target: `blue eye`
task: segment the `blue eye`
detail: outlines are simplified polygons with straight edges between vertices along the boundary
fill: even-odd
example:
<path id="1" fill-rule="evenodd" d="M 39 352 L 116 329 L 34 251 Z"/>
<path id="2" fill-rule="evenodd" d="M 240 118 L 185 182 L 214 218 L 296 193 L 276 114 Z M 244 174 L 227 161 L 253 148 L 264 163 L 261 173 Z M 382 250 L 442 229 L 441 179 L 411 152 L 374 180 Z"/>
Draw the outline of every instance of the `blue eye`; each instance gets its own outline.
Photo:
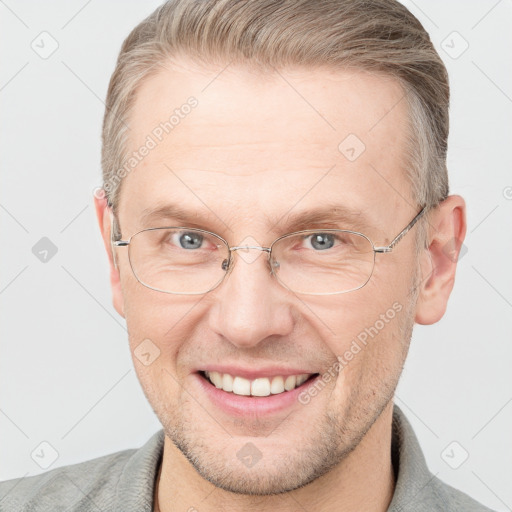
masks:
<path id="1" fill-rule="evenodd" d="M 180 232 L 182 233 L 177 233 L 172 237 L 177 236 L 178 238 L 180 248 L 187 249 L 196 249 L 200 248 L 203 242 L 203 238 L 204 238 L 201 234 L 188 232 Z"/>
<path id="2" fill-rule="evenodd" d="M 325 233 L 316 233 L 308 237 L 308 238 L 312 247 L 317 250 L 324 250 L 329 249 L 333 247 L 335 242 L 336 236 L 331 234 Z"/>

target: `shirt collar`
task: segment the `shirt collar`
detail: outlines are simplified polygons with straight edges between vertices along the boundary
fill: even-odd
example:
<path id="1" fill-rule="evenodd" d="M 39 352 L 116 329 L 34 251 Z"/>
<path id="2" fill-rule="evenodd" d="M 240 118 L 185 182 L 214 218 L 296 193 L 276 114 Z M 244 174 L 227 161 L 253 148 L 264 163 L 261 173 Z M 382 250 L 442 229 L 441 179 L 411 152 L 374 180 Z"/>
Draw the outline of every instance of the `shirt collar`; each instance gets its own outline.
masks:
<path id="1" fill-rule="evenodd" d="M 394 405 L 392 425 L 392 444 L 391 449 L 393 466 L 395 471 L 395 491 L 387 512 L 402 512 L 409 509 L 413 506 L 415 512 L 431 512 L 435 510 L 449 510 L 449 499 L 444 488 L 444 484 L 434 475 L 429 470 L 419 443 L 411 425 L 404 414 L 398 406 Z"/>

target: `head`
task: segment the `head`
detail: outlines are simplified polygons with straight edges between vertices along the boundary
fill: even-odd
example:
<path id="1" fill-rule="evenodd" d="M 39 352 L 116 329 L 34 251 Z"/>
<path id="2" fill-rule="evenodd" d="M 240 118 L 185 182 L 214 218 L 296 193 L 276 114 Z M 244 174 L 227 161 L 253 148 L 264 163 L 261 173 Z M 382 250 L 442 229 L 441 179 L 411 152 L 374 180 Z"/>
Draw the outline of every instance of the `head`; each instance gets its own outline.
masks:
<path id="1" fill-rule="evenodd" d="M 139 380 L 167 435 L 202 476 L 223 489 L 250 494 L 274 494 L 300 487 L 318 478 L 349 457 L 390 404 L 407 354 L 414 323 L 431 324 L 442 318 L 454 280 L 457 252 L 465 234 L 464 202 L 459 196 L 449 196 L 446 166 L 449 91 L 446 71 L 421 24 L 395 0 L 364 1 L 211 1 L 176 0 L 166 3 L 133 30 L 123 45 L 108 91 L 103 129 L 102 161 L 105 197 L 96 199 L 99 222 L 109 256 L 114 305 L 127 322 L 130 345 Z M 366 285 L 344 294 L 307 295 L 286 288 L 272 275 L 266 255 L 256 250 L 249 256 L 236 252 L 223 283 L 207 293 L 194 295 L 164 293 L 144 286 L 134 277 L 126 247 L 112 247 L 110 238 L 126 240 L 143 229 L 173 226 L 194 227 L 216 233 L 233 246 L 269 246 L 275 239 L 292 231 L 334 229 L 361 231 L 377 246 L 387 246 L 423 207 L 426 213 L 390 253 L 376 253 L 374 269 Z M 224 364 L 245 368 L 299 368 L 325 378 L 309 398 L 296 401 L 282 413 L 234 415 L 218 408 L 205 394 L 199 371 Z M 260 455 L 256 464 L 244 466 L 239 451 L 255 445 Z M 151 364 L 144 364 L 137 355 L 141 347 L 151 347 Z M 322 208 L 333 213 L 292 222 Z"/>

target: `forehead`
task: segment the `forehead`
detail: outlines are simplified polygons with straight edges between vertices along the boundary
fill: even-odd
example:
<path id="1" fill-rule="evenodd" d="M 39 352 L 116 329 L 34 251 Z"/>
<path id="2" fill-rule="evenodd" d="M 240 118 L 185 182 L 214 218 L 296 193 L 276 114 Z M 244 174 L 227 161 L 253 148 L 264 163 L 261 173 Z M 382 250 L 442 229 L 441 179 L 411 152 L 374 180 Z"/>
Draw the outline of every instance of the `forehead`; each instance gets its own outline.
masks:
<path id="1" fill-rule="evenodd" d="M 407 125 L 407 103 L 399 83 L 390 77 L 349 69 L 342 71 L 296 68 L 263 75 L 234 65 L 207 70 L 183 61 L 166 64 L 160 72 L 146 81 L 139 90 L 129 121 L 128 153 L 137 159 L 124 180 L 119 207 L 119 213 L 139 217 L 154 205 L 177 204 L 200 215 L 221 218 L 226 224 L 264 223 L 290 211 L 310 210 L 319 204 L 337 204 L 354 211 L 373 210 L 377 222 L 382 216 L 378 214 L 394 208 L 406 209 L 410 188 L 404 172 Z"/>

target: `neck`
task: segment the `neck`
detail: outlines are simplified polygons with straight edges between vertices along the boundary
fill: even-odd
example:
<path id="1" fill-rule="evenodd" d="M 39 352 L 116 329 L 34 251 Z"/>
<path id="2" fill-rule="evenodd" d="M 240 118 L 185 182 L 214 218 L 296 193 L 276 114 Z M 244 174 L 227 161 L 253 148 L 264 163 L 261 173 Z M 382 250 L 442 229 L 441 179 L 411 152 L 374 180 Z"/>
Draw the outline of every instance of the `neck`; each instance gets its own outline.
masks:
<path id="1" fill-rule="evenodd" d="M 395 478 L 391 457 L 392 409 L 394 404 L 390 402 L 381 415 L 355 449 L 332 470 L 304 487 L 283 494 L 267 496 L 256 496 L 236 494 L 219 489 L 199 475 L 194 468 L 166 435 L 163 458 L 155 488 L 155 512 L 171 512 L 182 510 L 193 512 L 214 512 L 220 510 L 228 512 L 246 511 L 275 512 L 293 512 L 298 508 L 323 512 L 347 512 L 355 510 L 362 512 L 386 512 L 394 493 Z"/>

